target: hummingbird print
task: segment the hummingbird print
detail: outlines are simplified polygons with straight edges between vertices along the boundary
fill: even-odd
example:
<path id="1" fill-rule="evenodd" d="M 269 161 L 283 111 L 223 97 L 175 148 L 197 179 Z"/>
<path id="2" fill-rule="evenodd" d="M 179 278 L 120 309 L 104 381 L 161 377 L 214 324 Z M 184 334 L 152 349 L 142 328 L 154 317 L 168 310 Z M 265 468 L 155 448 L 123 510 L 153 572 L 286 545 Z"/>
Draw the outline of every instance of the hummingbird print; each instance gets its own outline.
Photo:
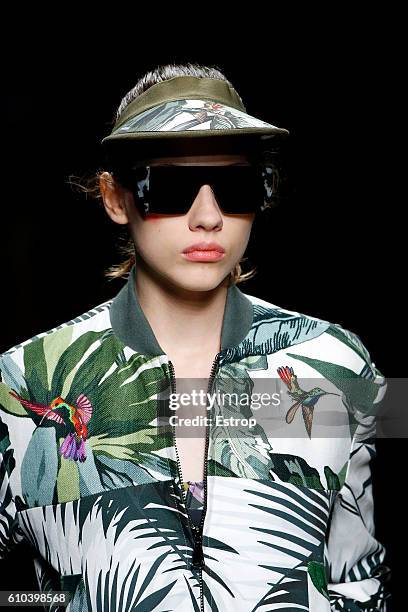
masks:
<path id="1" fill-rule="evenodd" d="M 303 418 L 309 439 L 311 439 L 311 432 L 313 420 L 313 413 L 315 405 L 320 398 L 325 395 L 340 395 L 336 393 L 330 393 L 325 391 L 319 387 L 315 387 L 309 391 L 306 391 L 300 388 L 297 378 L 292 367 L 286 366 L 277 368 L 278 374 L 288 388 L 288 394 L 296 401 L 289 409 L 286 415 L 286 421 L 289 425 L 293 420 L 299 407 L 302 407 Z"/>
<path id="2" fill-rule="evenodd" d="M 85 442 L 88 435 L 87 424 L 92 416 L 92 406 L 89 400 L 85 395 L 81 393 L 76 400 L 74 405 L 69 404 L 60 396 L 53 399 L 50 405 L 46 405 L 26 400 L 13 391 L 8 392 L 14 397 L 24 406 L 38 415 L 42 416 L 41 420 L 37 427 L 39 427 L 44 419 L 52 420 L 70 430 L 69 431 L 59 449 L 60 454 L 67 459 L 84 462 L 86 458 Z"/>

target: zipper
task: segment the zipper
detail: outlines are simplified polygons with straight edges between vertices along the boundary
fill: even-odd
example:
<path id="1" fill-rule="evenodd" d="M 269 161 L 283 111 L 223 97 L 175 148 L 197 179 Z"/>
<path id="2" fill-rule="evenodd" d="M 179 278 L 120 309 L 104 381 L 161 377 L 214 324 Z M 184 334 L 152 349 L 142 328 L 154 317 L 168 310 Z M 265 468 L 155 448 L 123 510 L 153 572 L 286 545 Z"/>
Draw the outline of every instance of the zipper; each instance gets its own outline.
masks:
<path id="1" fill-rule="evenodd" d="M 186 505 L 186 501 L 184 489 L 184 481 L 176 441 L 175 425 L 172 426 L 173 440 L 177 463 L 177 468 L 181 492 L 180 498 L 187 517 L 187 523 L 191 532 L 193 543 L 192 566 L 200 571 L 199 579 L 200 589 L 200 611 L 204 612 L 203 581 L 203 569 L 205 564 L 202 544 L 203 528 L 207 506 L 207 477 L 208 459 L 209 435 L 209 426 L 207 422 L 206 428 L 204 459 L 204 468 L 203 491 L 204 495 L 202 512 L 198 528 L 191 520 Z M 211 391 L 212 385 L 218 368 L 218 364 L 221 353 L 217 353 L 212 365 L 207 390 L 208 395 Z M 170 369 L 172 393 L 176 393 L 176 382 L 175 371 L 173 363 L 169 360 L 168 363 Z M 208 405 L 208 396 L 207 394 L 206 405 Z"/>

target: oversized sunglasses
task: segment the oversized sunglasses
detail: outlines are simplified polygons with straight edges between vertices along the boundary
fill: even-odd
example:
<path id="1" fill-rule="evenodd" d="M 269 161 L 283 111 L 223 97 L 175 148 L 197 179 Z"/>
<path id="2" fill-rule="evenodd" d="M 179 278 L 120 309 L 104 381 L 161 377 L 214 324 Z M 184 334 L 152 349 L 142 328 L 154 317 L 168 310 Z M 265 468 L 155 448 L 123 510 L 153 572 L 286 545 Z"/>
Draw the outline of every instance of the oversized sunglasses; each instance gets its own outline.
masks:
<path id="1" fill-rule="evenodd" d="M 225 214 L 244 214 L 251 213 L 271 207 L 274 191 L 274 167 L 262 164 L 250 164 L 246 165 L 166 165 L 158 166 L 139 165 L 130 168 L 114 171 L 122 185 L 132 191 L 136 203 L 144 215 L 151 213 L 167 215 L 183 215 L 188 212 L 202 185 L 210 185 L 218 204 Z"/>

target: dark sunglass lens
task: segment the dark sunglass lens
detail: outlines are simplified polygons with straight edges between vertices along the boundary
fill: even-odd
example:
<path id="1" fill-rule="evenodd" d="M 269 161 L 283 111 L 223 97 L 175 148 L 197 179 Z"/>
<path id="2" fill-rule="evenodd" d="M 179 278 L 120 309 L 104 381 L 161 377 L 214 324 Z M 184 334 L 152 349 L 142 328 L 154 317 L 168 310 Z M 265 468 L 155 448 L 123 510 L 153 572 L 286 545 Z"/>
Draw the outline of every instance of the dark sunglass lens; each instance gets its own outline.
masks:
<path id="1" fill-rule="evenodd" d="M 255 166 L 230 166 L 223 168 L 218 177 L 214 181 L 214 187 L 215 195 L 220 206 L 225 214 L 242 214 L 255 212 L 258 207 L 262 204 L 263 191 L 262 176 Z"/>
<path id="2" fill-rule="evenodd" d="M 257 166 L 247 165 L 249 166 L 151 166 L 149 184 L 149 210 L 154 213 L 161 214 L 186 214 L 193 203 L 202 185 L 209 184 L 213 190 L 218 203 L 225 214 L 242 214 L 255 212 L 262 204 L 263 192 L 263 185 L 261 172 Z"/>
<path id="3" fill-rule="evenodd" d="M 191 174 L 185 171 L 185 167 L 179 166 L 151 166 L 150 170 L 149 189 L 150 210 L 154 213 L 161 214 L 186 214 L 190 208 L 196 196 L 195 183 L 191 181 Z"/>

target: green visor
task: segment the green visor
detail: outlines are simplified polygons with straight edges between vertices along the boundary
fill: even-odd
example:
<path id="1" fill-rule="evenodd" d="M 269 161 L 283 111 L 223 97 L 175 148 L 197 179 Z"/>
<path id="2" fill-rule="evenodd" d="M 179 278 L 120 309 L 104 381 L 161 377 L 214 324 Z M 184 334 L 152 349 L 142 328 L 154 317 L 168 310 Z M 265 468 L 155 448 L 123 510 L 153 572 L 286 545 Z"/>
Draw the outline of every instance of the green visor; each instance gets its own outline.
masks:
<path id="1" fill-rule="evenodd" d="M 126 142 L 134 147 L 138 142 L 143 143 L 144 150 L 149 143 L 160 142 L 160 152 L 163 153 L 163 144 L 180 145 L 187 145 L 189 152 L 193 152 L 194 143 L 198 143 L 201 151 L 204 144 L 210 150 L 210 144 L 214 145 L 214 136 L 217 137 L 216 144 L 220 144 L 233 141 L 236 145 L 238 141 L 270 144 L 277 139 L 288 136 L 289 132 L 248 114 L 234 88 L 221 79 L 203 78 L 188 76 L 178 76 L 153 85 L 131 102 L 119 117 L 110 134 L 102 140 L 102 144 L 108 148 L 121 148 Z"/>

